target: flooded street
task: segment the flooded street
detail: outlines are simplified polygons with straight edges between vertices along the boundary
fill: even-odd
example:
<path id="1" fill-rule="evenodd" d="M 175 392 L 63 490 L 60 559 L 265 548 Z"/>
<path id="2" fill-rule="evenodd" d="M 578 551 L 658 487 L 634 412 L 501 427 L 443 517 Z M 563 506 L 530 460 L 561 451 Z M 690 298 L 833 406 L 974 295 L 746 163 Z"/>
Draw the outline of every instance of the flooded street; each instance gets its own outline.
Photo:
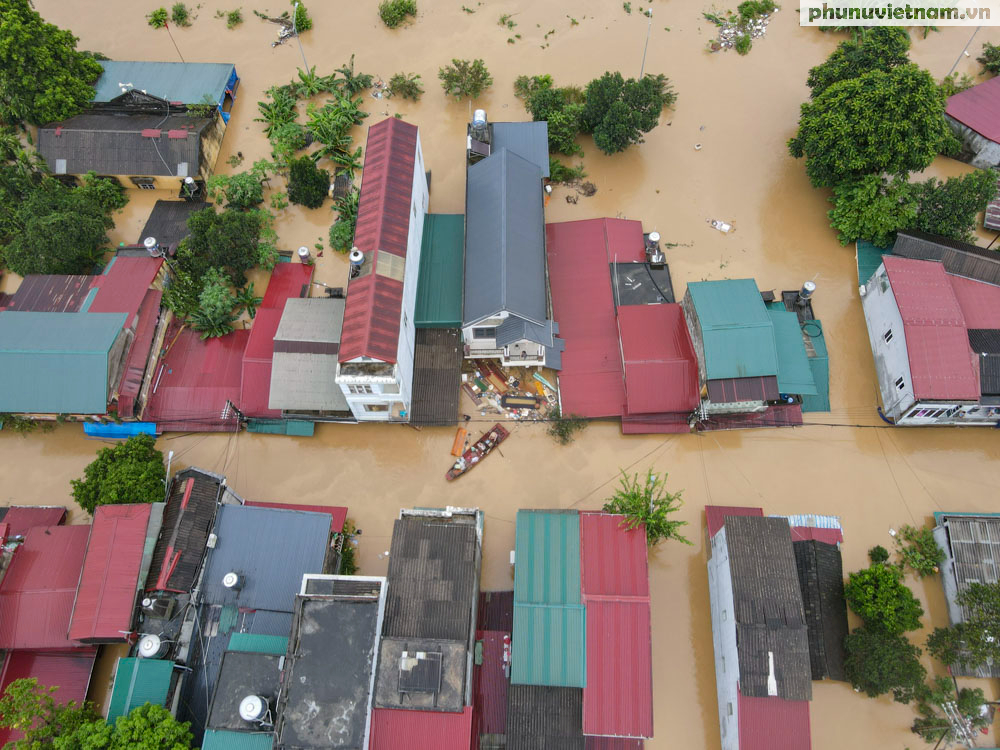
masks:
<path id="1" fill-rule="evenodd" d="M 669 471 L 669 489 L 683 489 L 690 547 L 666 543 L 651 558 L 655 723 L 649 750 L 719 747 L 702 507 L 708 504 L 761 505 L 768 514 L 823 513 L 842 517 L 845 571 L 863 567 L 869 546 L 890 544 L 889 527 L 924 525 L 934 511 L 996 511 L 996 463 L 1000 457 L 1000 433 L 994 430 L 885 429 L 876 414 L 876 382 L 859 299 L 853 248 L 841 248 L 826 220 L 826 192 L 811 189 L 801 162 L 789 158 L 784 144 L 794 131 L 808 68 L 822 61 L 843 37 L 800 28 L 794 6 L 779 12 L 748 57 L 703 52 L 714 28 L 700 16 L 709 6 L 682 0 L 656 0 L 645 71 L 669 75 L 679 96 L 676 111 L 666 113 L 645 144 L 613 157 L 603 156 L 584 138 L 586 170 L 599 191 L 571 206 L 558 186 L 545 213 L 548 222 L 605 216 L 635 218 L 676 246 L 666 252 L 678 298 L 688 281 L 753 276 L 763 290 L 795 289 L 808 278 L 819 285 L 813 304 L 825 327 L 830 354 L 832 412 L 808 414 L 805 428 L 661 436 L 622 436 L 616 423 L 591 424 L 570 447 L 559 447 L 537 426 L 516 424 L 500 453 L 456 483 L 444 482 L 454 430 L 381 425 L 319 425 L 313 439 L 244 434 L 165 435 L 158 447 L 174 451 L 174 469 L 194 465 L 226 474 L 235 490 L 249 499 L 346 505 L 360 530 L 360 572 L 384 575 L 392 521 L 401 506 L 478 505 L 487 513 L 482 588 L 511 588 L 515 511 L 520 507 L 597 508 L 616 486 L 618 472 Z M 356 69 L 387 78 L 399 71 L 421 74 L 426 92 L 420 102 L 365 99 L 374 121 L 397 112 L 419 126 L 426 163 L 432 173 L 431 212 L 463 212 L 465 128 L 471 105 L 445 99 L 435 73 L 452 58 L 485 58 L 495 85 L 475 103 L 496 120 L 528 118 L 510 86 L 517 75 L 550 73 L 558 85 L 583 84 L 609 69 L 637 76 L 648 25 L 637 4 L 629 16 L 618 2 L 585 0 L 573 3 L 483 2 L 464 12 L 460 0 L 422 0 L 415 24 L 393 32 L 381 26 L 373 3 L 310 3 L 314 27 L 301 38 L 308 63 L 327 75 L 356 53 Z M 244 24 L 230 32 L 214 12 L 233 7 L 211 0 L 201 3 L 192 28 L 171 30 L 185 61 L 233 61 L 242 80 L 217 170 L 239 150 L 245 167 L 269 154 L 255 105 L 266 88 L 289 81 L 303 61 L 295 42 L 271 49 L 276 27 L 253 16 L 253 8 L 276 15 L 286 4 L 243 4 Z M 71 504 L 69 485 L 103 444 L 84 439 L 79 424 L 25 437 L 0 432 L 3 468 L 0 503 Z M 913 708 L 857 695 L 846 684 L 817 682 L 811 709 L 814 749 L 922 747 L 922 741 L 909 732 Z M 43 17 L 80 35 L 80 46 L 119 59 L 178 60 L 166 31 L 150 29 L 143 16 L 158 4 L 107 0 L 99 6 L 79 0 L 35 0 Z M 915 32 L 912 57 L 940 79 L 960 55 L 973 29 L 946 28 L 923 39 Z M 276 224 L 284 250 L 325 240 L 333 213 L 327 208 L 284 210 Z M 130 190 L 132 202 L 118 218 L 112 241 L 135 242 L 153 202 L 165 194 Z M 939 582 L 909 580 L 928 614 L 924 624 L 946 625 L 947 617 Z M 316 280 L 343 286 L 347 261 L 328 250 L 317 261 Z M 1000 28 L 982 29 L 957 71 L 973 73 L 982 41 L 1000 42 Z M 967 172 L 965 165 L 941 159 L 928 172 L 942 177 Z M 731 221 L 737 229 L 728 236 L 710 229 L 706 219 Z M 502 13 L 513 13 L 514 30 L 497 25 Z M 997 684 L 981 681 L 989 699 L 997 699 Z M 86 520 L 77 508 L 71 521 Z"/>

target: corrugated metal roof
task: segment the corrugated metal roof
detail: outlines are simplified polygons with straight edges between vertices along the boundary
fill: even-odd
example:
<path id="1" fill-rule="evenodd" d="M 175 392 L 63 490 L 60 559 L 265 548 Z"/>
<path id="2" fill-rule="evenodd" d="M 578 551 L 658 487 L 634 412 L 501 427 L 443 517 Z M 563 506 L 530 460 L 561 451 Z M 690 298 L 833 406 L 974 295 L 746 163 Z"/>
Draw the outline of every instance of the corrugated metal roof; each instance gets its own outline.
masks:
<path id="1" fill-rule="evenodd" d="M 582 604 L 568 605 L 524 604 L 515 603 L 513 637 L 511 679 L 512 684 L 573 687 L 585 687 L 587 680 L 587 612 Z"/>
<path id="2" fill-rule="evenodd" d="M 808 701 L 783 700 L 777 697 L 750 697 L 739 694 L 737 707 L 739 722 L 739 750 L 810 750 L 811 746 L 809 707 Z"/>
<path id="3" fill-rule="evenodd" d="M 14 412 L 105 414 L 108 402 L 108 354 L 127 319 L 125 314 L 64 313 L 0 311 L 0 412 Z"/>
<path id="4" fill-rule="evenodd" d="M 68 648 L 74 645 L 67 637 L 74 598 L 90 530 L 90 526 L 51 526 L 28 529 L 24 542 L 15 552 L 4 577 L 0 582 L 0 649 L 49 649 Z"/>
<path id="5" fill-rule="evenodd" d="M 730 516 L 763 516 L 762 508 L 735 506 L 716 506 L 710 505 L 705 507 L 707 532 L 710 539 L 724 526 L 726 518 Z"/>
<path id="6" fill-rule="evenodd" d="M 770 309 L 767 312 L 772 321 L 778 362 L 777 383 L 781 393 L 802 395 L 817 395 L 817 390 L 809 364 L 801 328 L 796 313 L 784 310 Z"/>
<path id="7" fill-rule="evenodd" d="M 582 512 L 579 516 L 581 540 L 581 588 L 584 601 L 591 597 L 607 596 L 648 599 L 649 591 L 647 548 L 644 526 L 629 529 L 624 526 L 625 516 L 600 512 Z"/>
<path id="8" fill-rule="evenodd" d="M 330 535 L 329 515 L 238 505 L 224 505 L 219 508 L 214 527 L 218 542 L 209 550 L 201 586 L 205 601 L 214 604 L 232 604 L 244 609 L 258 609 L 292 612 L 295 597 L 305 573 L 322 573 Z M 223 577 L 232 571 L 243 577 L 242 585 L 237 591 L 223 586 Z"/>
<path id="9" fill-rule="evenodd" d="M 945 399 L 978 400 L 980 394 L 978 364 L 968 342 L 964 317 L 956 295 L 941 263 L 886 256 L 884 263 L 895 300 L 903 321 L 906 348 L 910 366 L 913 392 L 916 399 Z"/>
<path id="10" fill-rule="evenodd" d="M 1000 329 L 1000 286 L 949 274 L 948 280 L 958 300 L 967 327 L 971 329 Z"/>
<path id="11" fill-rule="evenodd" d="M 125 313 L 129 316 L 126 324 L 130 326 L 134 324 L 134 317 L 149 289 L 159 272 L 164 262 L 164 258 L 142 257 L 113 257 L 102 275 L 96 277 L 94 286 L 97 290 L 96 296 L 88 308 L 88 313 Z"/>
<path id="12" fill-rule="evenodd" d="M 120 717 L 128 715 L 133 709 L 148 703 L 163 706 L 167 700 L 173 672 L 174 661 L 131 657 L 118 659 L 108 709 L 107 721 L 112 724 Z"/>
<path id="13" fill-rule="evenodd" d="M 472 722 L 472 708 L 467 706 L 462 713 L 376 708 L 372 710 L 369 746 L 370 750 L 397 750 L 404 747 L 408 750 L 468 750 L 471 744 Z"/>
<path id="14" fill-rule="evenodd" d="M 274 742 L 274 737 L 272 733 L 234 732 L 236 731 L 206 729 L 200 750 L 271 750 Z"/>
<path id="15" fill-rule="evenodd" d="M 560 335 L 566 344 L 559 376 L 559 389 L 563 413 L 591 417 L 621 416 L 626 400 L 623 369 L 609 265 L 616 258 L 622 262 L 644 260 L 642 229 L 640 222 L 614 219 L 593 219 L 546 224 L 547 252 L 553 312 L 553 317 L 560 322 Z"/>
<path id="16" fill-rule="evenodd" d="M 455 425 L 458 420 L 463 350 L 461 331 L 456 328 L 425 328 L 416 330 L 416 337 L 410 418 L 410 423 L 416 425 Z"/>
<path id="17" fill-rule="evenodd" d="M 492 151 L 497 152 L 505 148 L 534 164 L 541 170 L 542 177 L 550 177 L 549 152 L 547 122 L 543 121 L 535 122 L 495 122 L 491 124 L 492 134 Z"/>
<path id="18" fill-rule="evenodd" d="M 297 413 L 317 411 L 328 412 L 349 411 L 343 391 L 335 381 L 340 338 L 345 306 L 345 300 L 325 297 L 317 298 L 287 298 L 273 342 L 273 358 L 270 373 L 270 385 L 267 405 L 269 409 Z"/>
<path id="19" fill-rule="evenodd" d="M 812 350 L 811 355 L 808 359 L 809 366 L 818 392 L 816 396 L 802 396 L 802 412 L 826 412 L 831 410 L 829 391 L 830 376 L 829 371 L 829 358 L 824 334 L 819 321 L 812 321 L 801 328 L 808 335 Z"/>
<path id="20" fill-rule="evenodd" d="M 95 512 L 69 629 L 69 638 L 83 642 L 123 642 L 132 626 L 140 571 L 151 509 L 151 504 L 98 506 Z"/>
<path id="21" fill-rule="evenodd" d="M 776 375 L 778 370 L 776 350 L 771 322 L 755 281 L 751 279 L 731 279 L 727 280 L 694 282 L 688 283 L 688 291 L 698 318 L 704 346 L 707 379 L 739 378 Z"/>
<path id="22" fill-rule="evenodd" d="M 857 264 L 859 285 L 863 286 L 867 284 L 871 277 L 878 269 L 881 264 L 884 255 L 891 253 L 891 248 L 885 248 L 879 247 L 868 241 L 861 240 L 856 242 L 856 260 Z"/>
<path id="23" fill-rule="evenodd" d="M 506 746 L 507 750 L 584 750 L 584 738 L 582 732 L 582 690 L 574 688 L 516 685 L 511 684 L 509 692 Z"/>
<path id="24" fill-rule="evenodd" d="M 285 656 L 288 646 L 288 637 L 272 635 L 266 635 L 251 633 L 231 632 L 228 648 L 229 651 L 236 651 L 267 654 L 277 656 Z"/>
<path id="25" fill-rule="evenodd" d="M 599 737 L 587 736 L 585 739 L 585 750 L 643 750 L 645 742 L 641 739 L 635 739 L 611 737 Z"/>
<path id="26" fill-rule="evenodd" d="M 367 255 L 372 270 L 367 274 L 349 281 L 339 361 L 347 362 L 360 357 L 368 357 L 390 363 L 396 363 L 403 291 L 403 283 L 376 272 L 378 256 L 383 252 L 402 259 L 406 258 L 418 134 L 418 127 L 395 118 L 389 118 L 369 127 L 354 240 L 354 244 Z"/>
<path id="27" fill-rule="evenodd" d="M 30 275 L 23 278 L 15 293 L 9 297 L 0 309 L 14 310 L 28 312 L 79 312 L 92 287 L 96 277 L 87 275 Z"/>
<path id="28" fill-rule="evenodd" d="M 921 260 L 937 260 L 943 262 L 946 272 L 994 284 L 1000 284 L 1000 252 L 951 239 L 912 230 L 898 232 L 892 250 L 895 255 Z"/>
<path id="29" fill-rule="evenodd" d="M 627 412 L 632 414 L 674 412 L 691 412 L 700 403 L 697 360 L 682 310 L 679 304 L 622 306 L 618 308 L 618 324 L 623 355 Z"/>
<path id="30" fill-rule="evenodd" d="M 800 541 L 792 541 L 808 630 L 811 676 L 813 680 L 830 679 L 845 680 L 844 661 L 844 640 L 848 633 L 847 609 L 844 594 L 844 579 L 841 555 L 838 546 L 811 539 Z"/>
<path id="31" fill-rule="evenodd" d="M 479 735 L 506 735 L 508 680 L 504 658 L 505 646 L 505 638 L 509 641 L 510 633 L 495 631 L 477 631 L 476 638 L 482 645 L 482 662 L 475 667 L 474 681 L 473 708 L 477 721 Z"/>
<path id="32" fill-rule="evenodd" d="M 515 605 L 526 603 L 554 605 L 579 604 L 581 600 L 580 517 L 577 511 L 543 510 L 530 510 L 522 509 L 517 512 L 516 523 L 515 583 L 514 588 Z"/>
<path id="33" fill-rule="evenodd" d="M 777 400 L 779 396 L 777 376 L 758 377 L 716 379 L 707 381 L 708 398 L 714 403 L 727 403 L 743 401 L 764 401 Z"/>
<path id="34" fill-rule="evenodd" d="M 546 321 L 545 236 L 541 174 L 537 166 L 505 148 L 468 168 L 466 192 L 466 237 L 463 326 L 468 326 L 505 311 L 541 325 Z"/>
<path id="35" fill-rule="evenodd" d="M 282 509 L 329 514 L 331 522 L 331 533 L 338 533 L 342 531 L 347 517 L 348 508 L 340 506 L 327 506 L 256 501 L 245 501 L 245 506 Z"/>
<path id="36" fill-rule="evenodd" d="M 155 238 L 160 246 L 174 247 L 190 234 L 187 225 L 187 221 L 191 214 L 213 205 L 205 202 L 182 200 L 157 200 L 154 205 L 139 236 L 136 244 L 141 246 L 145 239 L 151 236 Z"/>
<path id="37" fill-rule="evenodd" d="M 946 105 L 946 114 L 975 131 L 989 140 L 1000 143 L 1000 79 L 993 77 L 966 90 L 948 97 Z"/>
<path id="38" fill-rule="evenodd" d="M 424 222 L 414 321 L 415 327 L 461 327 L 463 304 L 464 214 L 426 214 Z"/>
<path id="39" fill-rule="evenodd" d="M 66 517 L 66 509 L 61 506 L 13 506 L 8 508 L 4 508 L 5 512 L 2 517 L 3 522 L 8 525 L 10 536 L 23 535 L 30 529 L 37 526 L 54 526 L 62 524 Z"/>
<path id="40" fill-rule="evenodd" d="M 231 63 L 201 63 L 122 61 L 106 60 L 98 63 L 105 69 L 95 85 L 94 103 L 110 102 L 124 93 L 123 88 L 128 87 L 171 102 L 179 102 L 183 104 L 199 104 L 207 96 L 213 103 L 222 100 L 230 80 L 235 73 L 235 66 Z"/>
<path id="41" fill-rule="evenodd" d="M 481 591 L 477 611 L 477 630 L 511 632 L 513 625 L 513 591 Z"/>
<path id="42" fill-rule="evenodd" d="M 139 395 L 150 356 L 153 340 L 160 315 L 160 305 L 162 298 L 162 292 L 158 290 L 148 289 L 138 310 L 138 319 L 133 341 L 129 350 L 124 371 L 118 386 L 118 416 L 124 419 L 132 419 L 135 415 L 135 402 Z"/>

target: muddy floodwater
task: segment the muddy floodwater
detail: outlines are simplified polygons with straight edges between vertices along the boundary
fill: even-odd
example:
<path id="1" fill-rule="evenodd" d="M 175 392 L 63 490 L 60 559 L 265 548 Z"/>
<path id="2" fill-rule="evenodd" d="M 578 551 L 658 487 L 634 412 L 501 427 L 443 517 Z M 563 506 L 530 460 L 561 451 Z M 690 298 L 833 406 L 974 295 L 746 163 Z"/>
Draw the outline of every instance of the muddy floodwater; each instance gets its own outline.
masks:
<path id="1" fill-rule="evenodd" d="M 572 205 L 558 186 L 547 208 L 547 221 L 610 216 L 635 218 L 676 246 L 666 252 L 678 297 L 687 281 L 754 276 L 761 289 L 793 289 L 809 278 L 819 285 L 813 307 L 825 326 L 830 353 L 832 413 L 809 415 L 805 428 L 664 436 L 622 436 L 616 423 L 592 424 L 570 447 L 557 447 L 539 426 L 517 424 L 500 452 L 456 483 L 444 482 L 454 430 L 380 425 L 320 425 L 312 439 L 253 435 L 165 435 L 158 446 L 174 453 L 174 468 L 195 465 L 226 474 L 236 491 L 250 499 L 347 505 L 360 530 L 360 571 L 383 575 L 393 519 L 401 506 L 478 505 L 487 513 L 482 587 L 511 588 L 515 511 L 520 507 L 597 508 L 616 485 L 619 470 L 669 472 L 669 488 L 682 490 L 690 547 L 670 542 L 650 556 L 656 737 L 647 748 L 719 748 L 707 580 L 703 506 L 710 504 L 751 504 L 773 514 L 823 513 L 842 517 L 846 571 L 864 566 L 868 547 L 890 543 L 890 527 L 928 524 L 933 511 L 996 511 L 1000 432 L 986 429 L 886 429 L 876 416 L 877 388 L 857 291 L 853 249 L 840 247 L 826 220 L 826 193 L 810 188 L 801 162 L 789 158 L 784 145 L 794 129 L 809 67 L 822 61 L 842 37 L 800 28 L 793 4 L 778 13 L 748 57 L 704 52 L 714 28 L 700 16 L 710 5 L 680 0 L 655 0 L 645 71 L 669 75 L 680 97 L 645 144 L 608 158 L 583 138 L 586 171 L 599 192 Z M 436 79 L 437 68 L 452 58 L 483 58 L 496 81 L 476 103 L 494 120 L 527 119 L 510 86 L 519 74 L 550 73 L 558 84 L 583 84 L 609 69 L 638 76 L 648 24 L 637 1 L 628 15 L 617 0 L 563 2 L 489 1 L 463 0 L 422 0 L 416 23 L 393 32 L 381 26 L 374 2 L 313 2 L 308 5 L 315 27 L 302 37 L 304 54 L 324 75 L 356 54 L 356 68 L 387 78 L 399 71 L 421 74 L 427 92 L 419 103 L 366 98 L 372 121 L 397 113 L 420 126 L 426 164 L 432 172 L 431 212 L 463 212 L 465 128 L 471 105 L 446 100 Z M 232 32 L 214 14 L 238 3 L 201 2 L 192 28 L 171 30 L 185 61 L 233 61 L 242 80 L 218 167 L 239 150 L 248 164 L 270 152 L 255 115 L 265 89 L 291 80 L 303 59 L 295 42 L 271 49 L 277 28 L 253 16 L 254 8 L 276 16 L 286 4 L 242 3 L 244 23 Z M 25 437 L 0 432 L 1 503 L 70 504 L 69 479 L 80 475 L 102 443 L 84 439 L 79 425 Z M 167 31 L 150 29 L 143 18 L 158 2 L 34 0 L 43 17 L 78 34 L 81 47 L 119 59 L 178 60 Z M 923 747 L 909 731 L 913 708 L 857 695 L 846 684 L 816 683 L 810 714 L 814 749 Z M 982 41 L 1000 42 L 1000 29 L 983 28 L 963 56 L 972 28 L 945 28 L 926 37 L 914 32 L 912 58 L 940 78 L 952 68 L 973 74 Z M 325 240 L 332 213 L 325 208 L 284 210 L 276 224 L 285 249 Z M 118 218 L 112 240 L 134 242 L 158 193 L 131 190 L 132 202 Z M 939 581 L 908 581 L 924 605 L 928 627 L 948 624 Z M 346 280 L 346 262 L 328 250 L 317 262 L 316 280 L 339 286 Z M 966 165 L 940 158 L 928 172 L 943 177 L 967 172 Z M 737 231 L 725 236 L 707 226 L 708 218 L 732 222 Z M 994 682 L 979 681 L 992 701 L 998 696 Z M 511 14 L 514 30 L 498 25 L 500 14 Z M 921 645 L 927 631 L 911 635 Z M 87 519 L 76 509 L 72 522 Z"/>

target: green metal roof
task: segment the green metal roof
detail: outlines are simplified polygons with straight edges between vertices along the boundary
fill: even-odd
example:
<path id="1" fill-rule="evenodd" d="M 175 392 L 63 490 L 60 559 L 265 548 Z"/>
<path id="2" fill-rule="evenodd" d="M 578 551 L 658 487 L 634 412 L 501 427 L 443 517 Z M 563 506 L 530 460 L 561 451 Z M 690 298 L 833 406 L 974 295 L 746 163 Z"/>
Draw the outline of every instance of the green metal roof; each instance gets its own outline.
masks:
<path id="1" fill-rule="evenodd" d="M 414 318 L 415 327 L 442 328 L 456 328 L 461 326 L 463 309 L 464 216 L 448 214 L 426 214 L 424 224 Z"/>
<path id="2" fill-rule="evenodd" d="M 777 380 L 779 392 L 788 394 L 809 395 L 817 395 L 817 390 L 809 364 L 801 329 L 796 313 L 785 310 L 769 309 L 768 314 L 772 319 L 778 362 Z"/>
<path id="3" fill-rule="evenodd" d="M 12 412 L 104 414 L 107 410 L 108 392 L 108 355 L 127 318 L 126 313 L 77 313 L 0 311 L 0 412 Z"/>
<path id="4" fill-rule="evenodd" d="M 734 378 L 774 376 L 778 374 L 777 354 L 771 322 L 755 281 L 751 279 L 689 282 L 688 290 L 697 315 L 704 347 L 707 379 L 713 380 Z"/>
<path id="5" fill-rule="evenodd" d="M 856 255 L 859 285 L 865 285 L 881 264 L 883 255 L 891 254 L 891 248 L 885 248 L 879 247 L 867 241 L 858 241 L 856 244 Z"/>
<path id="6" fill-rule="evenodd" d="M 108 102 L 122 95 L 122 84 L 129 84 L 136 89 L 172 102 L 180 102 L 184 104 L 199 104 L 206 95 L 214 102 L 219 102 L 223 96 L 234 70 L 233 63 L 195 63 L 128 61 L 109 61 L 99 61 L 104 71 L 95 86 L 94 102 Z"/>
<path id="7" fill-rule="evenodd" d="M 204 735 L 201 747 L 202 750 L 271 750 L 275 736 L 271 733 L 257 733 L 222 730 L 206 729 Z"/>
<path id="8" fill-rule="evenodd" d="M 583 687 L 586 680 L 586 615 L 581 599 L 580 525 L 577 511 L 559 511 L 519 510 L 516 518 L 513 651 L 512 682 L 522 684 Z"/>
<path id="9" fill-rule="evenodd" d="M 107 721 L 112 724 L 121 716 L 125 716 L 135 708 L 145 704 L 164 705 L 167 699 L 174 665 L 174 661 L 155 659 L 129 658 L 119 658 L 117 665 L 112 692 L 109 704 Z"/>
<path id="10" fill-rule="evenodd" d="M 250 652 L 282 656 L 286 654 L 288 645 L 288 637 L 235 632 L 231 634 L 228 649 L 230 651 Z"/>
<path id="11" fill-rule="evenodd" d="M 829 412 L 831 407 L 829 395 L 829 358 L 821 321 L 816 320 L 807 322 L 803 327 L 803 331 L 809 336 L 809 344 L 807 348 L 808 360 L 818 394 L 803 396 L 802 408 L 804 412 Z"/>

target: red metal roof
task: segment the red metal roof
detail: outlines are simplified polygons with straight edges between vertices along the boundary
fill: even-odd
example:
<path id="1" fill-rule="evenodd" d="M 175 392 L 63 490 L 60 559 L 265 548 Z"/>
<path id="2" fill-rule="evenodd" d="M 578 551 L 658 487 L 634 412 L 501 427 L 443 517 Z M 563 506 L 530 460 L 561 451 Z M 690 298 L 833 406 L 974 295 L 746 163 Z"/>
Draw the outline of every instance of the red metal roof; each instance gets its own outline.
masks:
<path id="1" fill-rule="evenodd" d="M 104 274 L 95 277 L 94 285 L 97 289 L 97 293 L 87 311 L 95 313 L 125 313 L 129 315 L 127 326 L 134 324 L 134 317 L 164 262 L 163 258 L 145 257 L 115 257 Z"/>
<path id="2" fill-rule="evenodd" d="M 66 508 L 59 506 L 11 506 L 2 520 L 9 526 L 9 536 L 23 535 L 30 529 L 37 526 L 53 526 L 62 524 L 66 517 Z"/>
<path id="3" fill-rule="evenodd" d="M 763 508 L 755 507 L 729 506 L 711 506 L 705 506 L 706 522 L 709 538 L 712 538 L 724 525 L 726 516 L 750 516 L 763 517 Z"/>
<path id="4" fill-rule="evenodd" d="M 915 399 L 956 399 L 977 401 L 980 396 L 978 364 L 969 346 L 965 319 L 956 294 L 941 263 L 885 255 L 883 261 L 903 323 Z"/>
<path id="5" fill-rule="evenodd" d="M 606 737 L 595 737 L 589 736 L 585 738 L 584 750 L 643 750 L 645 742 L 641 739 L 618 738 Z"/>
<path id="6" fill-rule="evenodd" d="M 341 364 L 363 356 L 395 364 L 398 347 L 403 283 L 375 272 L 379 252 L 385 252 L 402 258 L 406 257 L 418 131 L 417 127 L 395 118 L 390 118 L 369 127 L 354 240 L 354 244 L 369 257 L 370 273 L 349 282 L 339 354 Z"/>
<path id="7" fill-rule="evenodd" d="M 24 678 L 36 678 L 40 685 L 58 688 L 53 697 L 57 704 L 65 704 L 71 701 L 82 702 L 86 697 L 97 653 L 96 647 L 92 647 L 56 652 L 8 651 L 0 676 L 0 696 L 11 682 Z M 0 728 L 0 747 L 23 736 L 19 731 Z"/>
<path id="8" fill-rule="evenodd" d="M 23 278 L 15 293 L 6 299 L 3 309 L 40 312 L 78 312 L 97 277 L 86 275 L 30 275 Z"/>
<path id="9" fill-rule="evenodd" d="M 151 509 L 150 504 L 100 505 L 95 512 L 69 629 L 69 639 L 84 642 L 103 643 L 124 641 L 132 625 L 141 565 Z"/>
<path id="10" fill-rule="evenodd" d="M 748 413 L 715 415 L 697 423 L 697 430 L 702 431 L 716 431 L 755 428 L 798 426 L 803 425 L 803 416 L 801 404 L 782 404 L 778 403 L 767 407 L 764 411 Z"/>
<path id="11" fill-rule="evenodd" d="M 700 402 L 697 361 L 683 313 L 679 304 L 623 306 L 618 308 L 618 323 L 624 362 L 626 405 L 628 414 L 675 412 L 691 413 Z"/>
<path id="12" fill-rule="evenodd" d="M 90 526 L 50 526 L 29 528 L 24 542 L 15 552 L 0 586 L 0 649 L 64 649 L 73 645 L 67 635 L 73 604 L 90 530 Z"/>
<path id="13" fill-rule="evenodd" d="M 471 746 L 472 720 L 472 707 L 466 707 L 462 713 L 436 711 L 376 708 L 372 710 L 369 746 L 371 750 L 398 750 L 403 747 L 409 750 L 468 750 Z"/>
<path id="14" fill-rule="evenodd" d="M 563 413 L 592 417 L 621 416 L 625 408 L 624 376 L 609 265 L 612 261 L 624 262 L 644 260 L 642 229 L 640 222 L 614 219 L 594 219 L 546 224 L 546 245 L 554 319 L 560 320 L 560 336 L 566 343 L 559 379 L 560 396 Z"/>
<path id="15" fill-rule="evenodd" d="M 583 693 L 583 734 L 638 738 L 652 737 L 653 731 L 651 644 L 647 548 L 644 528 L 628 529 L 622 524 L 623 516 L 598 512 L 580 512 L 581 596 L 587 611 L 586 662 L 587 678 Z"/>
<path id="16" fill-rule="evenodd" d="M 0 522 L 0 545 L 5 544 L 9 536 L 9 525 L 4 522 Z"/>
<path id="17" fill-rule="evenodd" d="M 955 94 L 948 98 L 946 106 L 946 114 L 992 141 L 1000 143 L 1000 77 L 993 77 L 962 92 Z"/>
<path id="18" fill-rule="evenodd" d="M 138 311 L 138 320 L 134 340 L 130 348 L 125 368 L 119 385 L 118 406 L 118 415 L 123 418 L 134 418 L 135 401 L 139 394 L 149 358 L 159 316 L 162 292 L 158 290 L 148 289 Z"/>
<path id="19" fill-rule="evenodd" d="M 346 520 L 348 509 L 345 507 L 279 503 L 273 502 L 246 501 L 244 505 L 253 507 L 274 508 L 280 509 L 324 513 L 330 515 L 331 519 L 331 532 L 338 533 L 342 531 Z"/>
<path id="20" fill-rule="evenodd" d="M 688 422 L 688 415 L 681 413 L 668 413 L 664 414 L 622 415 L 622 434 L 685 434 L 692 431 Z"/>
<path id="21" fill-rule="evenodd" d="M 504 659 L 506 638 L 506 652 L 509 661 L 510 651 L 510 633 L 497 631 L 477 631 L 476 638 L 483 643 L 482 664 L 474 667 L 474 714 L 476 718 L 478 735 L 489 734 L 506 734 L 507 718 L 507 697 L 508 677 L 506 673 Z"/>
<path id="22" fill-rule="evenodd" d="M 809 750 L 811 746 L 809 707 L 808 701 L 790 701 L 775 697 L 749 697 L 738 695 L 739 743 L 740 750 Z"/>
<path id="23" fill-rule="evenodd" d="M 814 540 L 829 544 L 843 543 L 843 534 L 841 529 L 794 526 L 790 526 L 790 531 L 793 542 L 797 541 Z"/>
<path id="24" fill-rule="evenodd" d="M 957 298 L 964 317 L 967 328 L 976 329 L 1000 329 L 1000 286 L 949 274 L 948 279 Z"/>

